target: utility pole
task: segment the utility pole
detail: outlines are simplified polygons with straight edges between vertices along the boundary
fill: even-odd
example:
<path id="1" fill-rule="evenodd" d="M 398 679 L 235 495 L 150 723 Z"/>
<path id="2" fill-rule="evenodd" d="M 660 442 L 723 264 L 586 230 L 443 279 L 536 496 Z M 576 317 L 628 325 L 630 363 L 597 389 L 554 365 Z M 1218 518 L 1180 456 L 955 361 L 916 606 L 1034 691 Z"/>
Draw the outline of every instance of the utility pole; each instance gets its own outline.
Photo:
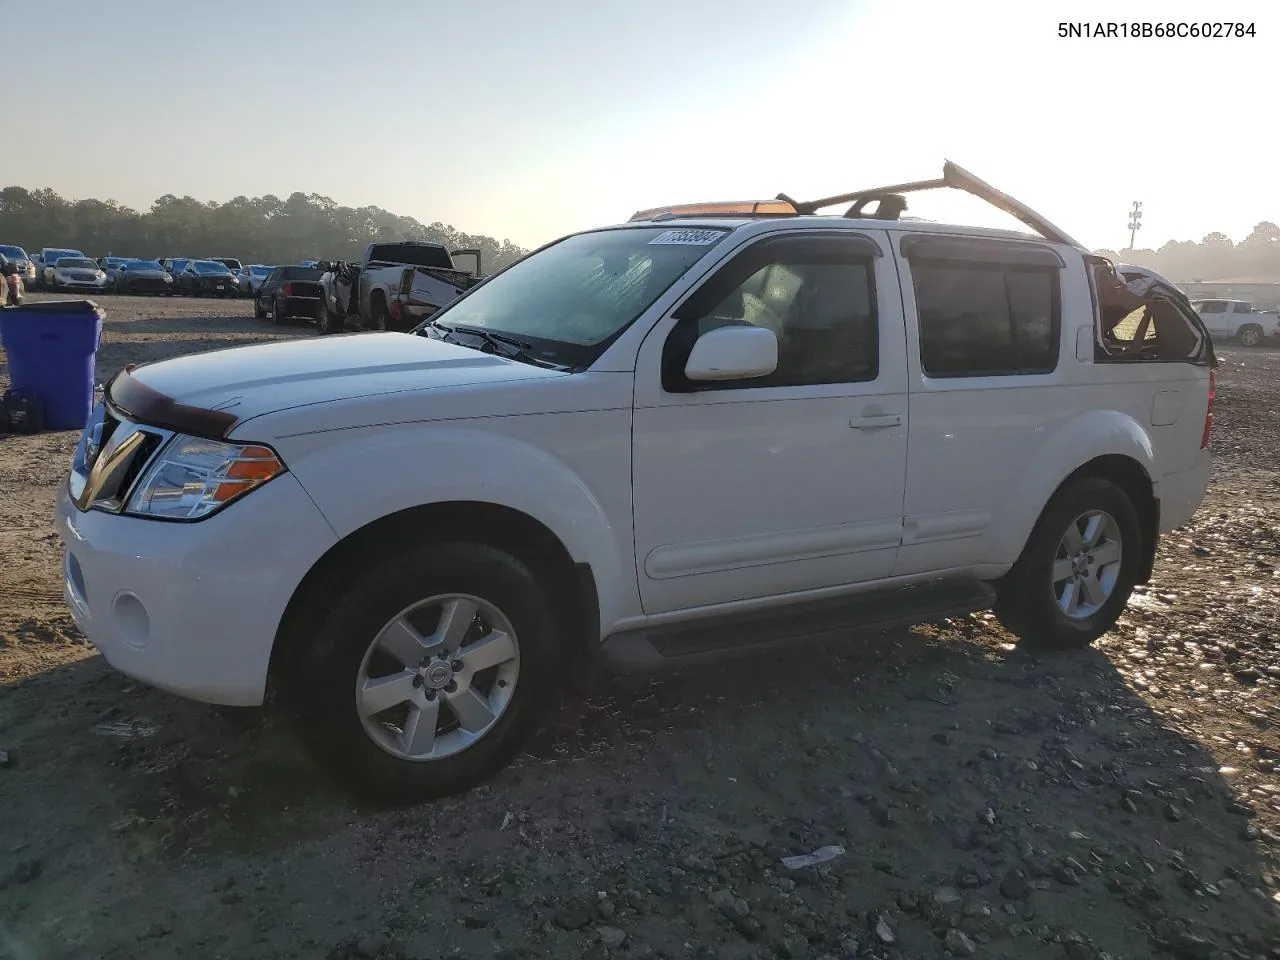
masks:
<path id="1" fill-rule="evenodd" d="M 1131 252 L 1134 248 L 1136 236 L 1136 231 L 1141 228 L 1142 209 L 1142 203 L 1139 201 L 1134 201 L 1129 216 L 1128 227 L 1130 230 L 1130 240 L 1129 249 Z"/>

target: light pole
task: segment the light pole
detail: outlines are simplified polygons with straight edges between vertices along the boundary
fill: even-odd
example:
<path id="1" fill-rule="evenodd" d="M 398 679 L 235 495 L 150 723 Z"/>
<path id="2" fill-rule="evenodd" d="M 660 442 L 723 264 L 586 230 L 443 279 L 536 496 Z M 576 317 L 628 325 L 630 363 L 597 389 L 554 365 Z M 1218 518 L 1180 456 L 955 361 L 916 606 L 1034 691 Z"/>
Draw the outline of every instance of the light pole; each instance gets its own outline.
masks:
<path id="1" fill-rule="evenodd" d="M 1134 248 L 1136 236 L 1136 231 L 1141 228 L 1142 209 L 1142 203 L 1139 201 L 1134 201 L 1129 216 L 1128 227 L 1130 230 L 1130 242 L 1129 249 L 1131 252 Z"/>

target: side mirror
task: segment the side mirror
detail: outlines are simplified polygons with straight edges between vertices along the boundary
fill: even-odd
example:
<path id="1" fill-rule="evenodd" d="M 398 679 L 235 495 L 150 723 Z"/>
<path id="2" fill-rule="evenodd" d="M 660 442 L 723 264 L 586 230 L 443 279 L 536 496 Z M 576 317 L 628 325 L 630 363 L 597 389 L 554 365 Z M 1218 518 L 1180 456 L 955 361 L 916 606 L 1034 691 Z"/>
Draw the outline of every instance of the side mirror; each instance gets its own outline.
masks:
<path id="1" fill-rule="evenodd" d="M 750 326 L 727 326 L 712 330 L 697 339 L 685 367 L 685 375 L 690 380 L 700 382 L 713 382 L 755 378 L 768 375 L 776 371 L 778 360 L 778 340 L 771 329 Z"/>

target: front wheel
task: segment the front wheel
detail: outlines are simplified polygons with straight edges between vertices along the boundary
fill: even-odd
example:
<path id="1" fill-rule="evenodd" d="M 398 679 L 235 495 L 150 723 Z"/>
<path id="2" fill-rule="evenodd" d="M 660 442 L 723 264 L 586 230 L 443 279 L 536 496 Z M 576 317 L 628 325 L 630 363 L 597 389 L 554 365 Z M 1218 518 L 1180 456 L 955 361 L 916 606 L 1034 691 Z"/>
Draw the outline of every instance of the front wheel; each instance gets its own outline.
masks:
<path id="1" fill-rule="evenodd" d="M 1087 476 L 1064 486 L 1047 506 L 1014 567 L 1000 585 L 995 611 L 1002 623 L 1030 649 L 1082 649 L 1112 628 L 1126 605 L 1137 578 L 1142 550 L 1142 532 L 1137 512 L 1127 493 L 1108 480 Z"/>
<path id="2" fill-rule="evenodd" d="M 1240 328 L 1237 335 L 1239 343 L 1245 347 L 1256 347 L 1261 343 L 1264 337 L 1264 333 L 1261 327 L 1255 324 L 1246 324 Z"/>
<path id="3" fill-rule="evenodd" d="M 408 548 L 368 567 L 334 602 L 317 594 L 310 649 L 301 657 L 297 688 L 302 732 L 319 765 L 359 795 L 385 802 L 409 803 L 460 792 L 485 781 L 511 761 L 545 709 L 556 672 L 555 632 L 548 598 L 527 566 L 508 552 L 477 543 L 440 543 Z"/>

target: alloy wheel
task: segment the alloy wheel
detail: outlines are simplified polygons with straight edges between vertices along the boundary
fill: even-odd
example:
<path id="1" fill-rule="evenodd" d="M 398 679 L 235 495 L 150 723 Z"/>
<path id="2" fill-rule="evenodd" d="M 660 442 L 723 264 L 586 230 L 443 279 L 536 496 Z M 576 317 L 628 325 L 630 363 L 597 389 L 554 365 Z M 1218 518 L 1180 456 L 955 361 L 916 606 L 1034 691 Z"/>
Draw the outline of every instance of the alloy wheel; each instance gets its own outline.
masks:
<path id="1" fill-rule="evenodd" d="M 1092 510 L 1080 515 L 1070 523 L 1059 543 L 1052 569 L 1052 588 L 1059 610 L 1071 620 L 1084 620 L 1096 614 L 1107 602 L 1114 592 L 1120 575 L 1123 552 L 1120 525 L 1110 514 L 1100 510 Z"/>
<path id="2" fill-rule="evenodd" d="M 380 630 L 367 650 L 357 674 L 354 693 L 356 708 L 365 731 L 378 746 L 397 758 L 410 761 L 432 761 L 455 755 L 474 745 L 493 728 L 512 700 L 520 670 L 519 646 L 512 625 L 496 606 L 476 596 L 448 594 L 427 598 L 402 611 Z"/>

